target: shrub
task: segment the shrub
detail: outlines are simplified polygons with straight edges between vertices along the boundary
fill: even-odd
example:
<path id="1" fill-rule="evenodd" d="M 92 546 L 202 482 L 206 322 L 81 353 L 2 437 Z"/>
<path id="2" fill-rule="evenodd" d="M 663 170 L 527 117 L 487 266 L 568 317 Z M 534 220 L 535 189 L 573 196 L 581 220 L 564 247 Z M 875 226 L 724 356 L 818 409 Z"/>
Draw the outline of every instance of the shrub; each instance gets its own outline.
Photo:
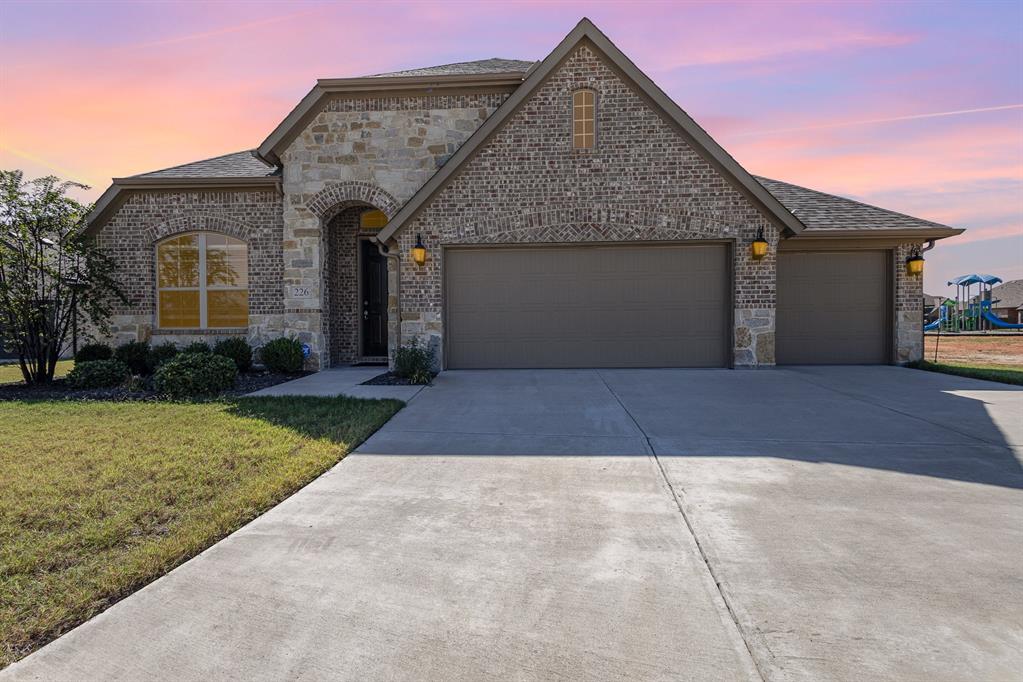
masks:
<path id="1" fill-rule="evenodd" d="M 196 341 L 187 345 L 181 349 L 181 353 L 196 354 L 208 354 L 212 353 L 212 349 L 208 343 L 204 341 Z"/>
<path id="2" fill-rule="evenodd" d="M 125 382 L 130 374 L 130 368 L 122 361 L 115 359 L 86 361 L 77 362 L 67 375 L 67 381 L 72 387 L 86 389 L 118 386 Z"/>
<path id="3" fill-rule="evenodd" d="M 395 350 L 394 365 L 394 374 L 399 377 L 404 378 L 415 384 L 429 384 L 433 377 L 434 353 L 433 349 L 420 344 L 417 340 L 410 344 L 402 346 Z"/>
<path id="4" fill-rule="evenodd" d="M 302 370 L 304 362 L 304 355 L 301 343 L 295 339 L 282 337 L 265 343 L 260 350 L 260 356 L 264 365 L 268 371 L 282 373 L 296 373 Z"/>
<path id="5" fill-rule="evenodd" d="M 180 353 L 159 367 L 155 373 L 154 386 L 159 393 L 178 399 L 216 395 L 233 387 L 238 371 L 232 359 L 209 353 Z"/>
<path id="6" fill-rule="evenodd" d="M 236 337 L 219 340 L 212 349 L 214 354 L 230 358 L 234 361 L 237 368 L 240 372 L 244 372 L 250 369 L 252 362 L 252 349 L 249 343 L 245 339 Z"/>
<path id="7" fill-rule="evenodd" d="M 178 348 L 171 342 L 166 342 L 152 347 L 150 354 L 149 363 L 151 370 L 155 370 L 160 366 L 177 355 L 179 352 Z"/>
<path id="8" fill-rule="evenodd" d="M 109 345 L 102 343 L 90 343 L 80 347 L 75 355 L 76 362 L 88 362 L 100 360 L 108 360 L 113 358 L 113 350 Z"/>
<path id="9" fill-rule="evenodd" d="M 150 345 L 146 342 L 140 342 L 136 341 L 127 343 L 117 347 L 114 353 L 114 357 L 118 360 L 127 365 L 132 374 L 144 375 L 150 373 L 152 369 L 150 362 Z"/>

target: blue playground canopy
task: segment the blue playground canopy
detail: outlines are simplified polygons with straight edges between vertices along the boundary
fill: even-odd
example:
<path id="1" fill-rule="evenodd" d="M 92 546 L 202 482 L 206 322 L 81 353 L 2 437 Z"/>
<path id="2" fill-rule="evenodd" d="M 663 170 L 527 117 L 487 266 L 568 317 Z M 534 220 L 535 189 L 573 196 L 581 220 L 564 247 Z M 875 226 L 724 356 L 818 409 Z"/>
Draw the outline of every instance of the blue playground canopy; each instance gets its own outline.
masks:
<path id="1" fill-rule="evenodd" d="M 969 274 L 957 277 L 947 282 L 947 286 L 966 286 L 974 284 L 984 284 L 991 285 L 1000 283 L 1004 280 L 996 276 L 985 274 Z"/>

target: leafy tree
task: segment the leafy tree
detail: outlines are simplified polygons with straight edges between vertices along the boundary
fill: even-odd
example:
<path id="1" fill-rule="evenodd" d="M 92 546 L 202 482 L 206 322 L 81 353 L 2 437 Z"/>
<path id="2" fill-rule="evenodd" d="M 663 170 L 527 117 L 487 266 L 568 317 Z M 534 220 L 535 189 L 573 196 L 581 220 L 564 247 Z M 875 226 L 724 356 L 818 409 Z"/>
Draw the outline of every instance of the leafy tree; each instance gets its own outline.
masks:
<path id="1" fill-rule="evenodd" d="M 25 382 L 31 384 L 51 382 L 57 361 L 80 326 L 86 324 L 101 332 L 107 332 L 113 300 L 127 301 L 113 277 L 114 264 L 84 232 L 89 208 L 66 195 L 73 188 L 88 189 L 84 185 L 60 180 L 52 176 L 26 181 L 21 171 L 0 171 L 0 337 L 8 350 L 17 353 Z"/>

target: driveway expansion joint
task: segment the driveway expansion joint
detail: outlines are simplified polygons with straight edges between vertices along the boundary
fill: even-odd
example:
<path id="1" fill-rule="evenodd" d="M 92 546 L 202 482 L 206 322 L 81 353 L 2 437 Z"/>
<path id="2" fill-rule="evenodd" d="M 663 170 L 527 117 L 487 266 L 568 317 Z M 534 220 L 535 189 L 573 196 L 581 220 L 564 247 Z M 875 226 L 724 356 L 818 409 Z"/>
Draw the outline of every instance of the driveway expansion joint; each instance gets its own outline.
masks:
<path id="1" fill-rule="evenodd" d="M 685 505 L 672 484 L 652 444 L 649 436 L 622 400 L 599 370 L 594 370 L 606 388 L 633 422 L 644 438 L 650 455 L 668 492 L 672 498 L 707 570 L 729 618 L 745 648 L 752 666 L 761 680 L 766 682 L 767 678 L 749 636 L 741 624 L 733 602 L 711 563 L 708 555 L 696 532 L 691 520 L 685 510 Z M 768 649 L 767 656 L 773 655 Z"/>

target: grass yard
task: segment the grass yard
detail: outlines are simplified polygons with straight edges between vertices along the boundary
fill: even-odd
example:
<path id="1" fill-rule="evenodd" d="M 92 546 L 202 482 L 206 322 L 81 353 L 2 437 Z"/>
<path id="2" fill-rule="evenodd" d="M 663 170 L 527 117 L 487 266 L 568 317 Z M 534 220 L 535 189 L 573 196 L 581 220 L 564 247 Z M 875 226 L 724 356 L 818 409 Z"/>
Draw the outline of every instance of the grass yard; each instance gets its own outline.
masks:
<path id="1" fill-rule="evenodd" d="M 282 500 L 332 466 L 377 429 L 402 406 L 399 401 L 371 401 L 342 398 L 246 398 L 217 403 L 102 402 L 0 402 L 0 620 L 0 669 L 24 656 L 180 564 Z"/>
<path id="2" fill-rule="evenodd" d="M 969 377 L 1019 385 L 1023 385 L 1023 334 L 1009 334 L 978 336 L 932 335 L 927 334 L 925 338 L 924 362 L 916 364 L 917 368 Z"/>
<path id="3" fill-rule="evenodd" d="M 19 364 L 15 361 L 13 364 L 5 363 L 0 365 L 0 384 L 17 383 L 23 382 L 23 378 Z M 55 378 L 64 377 L 70 370 L 73 366 L 74 360 L 60 360 L 57 364 L 54 375 Z"/>

